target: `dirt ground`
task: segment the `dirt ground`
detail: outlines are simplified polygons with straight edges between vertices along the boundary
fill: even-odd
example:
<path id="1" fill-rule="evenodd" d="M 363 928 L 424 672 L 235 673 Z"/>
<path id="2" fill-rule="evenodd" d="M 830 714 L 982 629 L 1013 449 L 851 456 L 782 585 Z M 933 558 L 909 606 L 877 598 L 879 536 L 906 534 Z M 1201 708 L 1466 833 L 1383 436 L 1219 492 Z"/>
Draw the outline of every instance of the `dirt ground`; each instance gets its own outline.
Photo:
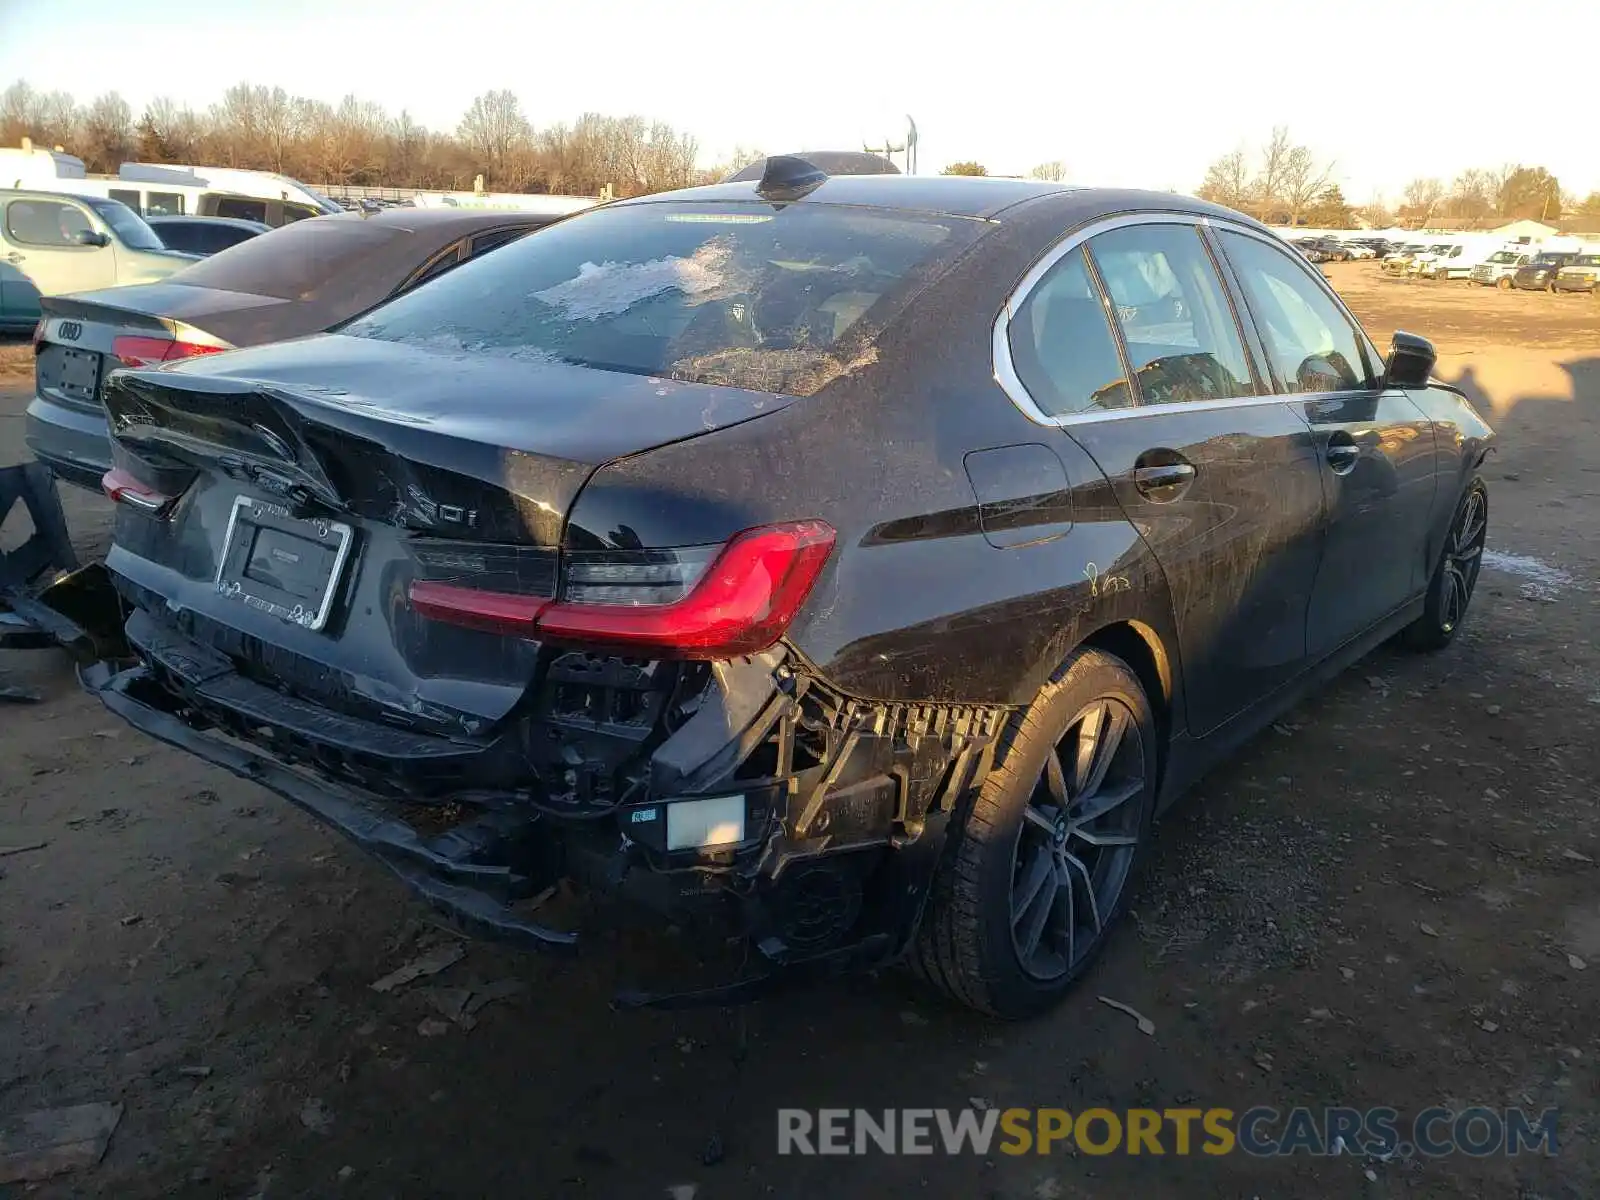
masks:
<path id="1" fill-rule="evenodd" d="M 1594 781 L 1600 777 L 1600 591 L 1600 301 L 1381 279 L 1370 263 L 1327 268 L 1380 345 L 1396 327 L 1436 338 L 1443 377 L 1461 383 L 1504 436 L 1490 468 L 1492 551 L 1462 638 L 1439 657 L 1377 653 L 1255 741 L 1164 824 L 1135 912 L 1101 963 L 1060 1012 L 1029 1025 L 995 1026 L 931 1000 L 898 974 L 777 996 L 741 1012 L 612 1013 L 611 990 L 632 978 L 619 942 L 562 963 L 476 942 L 440 976 L 385 994 L 368 985 L 449 936 L 386 875 L 275 797 L 134 734 L 79 691 L 64 655 L 14 652 L 0 659 L 0 674 L 45 694 L 42 705 L 0 708 L 0 847 L 44 846 L 0 857 L 0 1114 L 111 1100 L 125 1107 L 103 1162 L 29 1191 L 38 1197 L 553 1196 L 1100 1198 L 1477 1197 L 1578 1200 L 1600 1195 L 1600 845 Z M 777 1107 L 962 1107 L 978 1102 L 1003 1107 L 1387 1105 L 1409 1114 L 1432 1105 L 1560 1107 L 1558 1155 L 1397 1161 L 1108 1156 L 779 1158 Z M 25 379 L 15 374 L 0 391 L 0 463 L 20 458 Z M 83 550 L 104 541 L 105 511 L 93 497 L 70 495 L 71 520 Z M 470 1029 L 442 1018 L 463 996 L 510 981 Z M 1155 1023 L 1150 1037 L 1100 995 L 1128 1003 Z"/>

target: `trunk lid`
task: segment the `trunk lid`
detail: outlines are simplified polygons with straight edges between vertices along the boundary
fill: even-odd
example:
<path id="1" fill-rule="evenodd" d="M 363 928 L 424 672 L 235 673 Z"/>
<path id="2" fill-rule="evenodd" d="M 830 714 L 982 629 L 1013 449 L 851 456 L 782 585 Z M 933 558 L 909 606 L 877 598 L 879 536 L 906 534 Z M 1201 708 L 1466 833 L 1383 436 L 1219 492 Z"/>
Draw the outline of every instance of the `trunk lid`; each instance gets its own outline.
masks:
<path id="1" fill-rule="evenodd" d="M 512 710 L 535 673 L 539 646 L 525 639 L 424 620 L 408 602 L 412 582 L 431 581 L 528 596 L 554 595 L 566 514 L 590 473 L 607 461 L 748 420 L 793 402 L 787 397 L 506 357 L 448 354 L 408 345 L 329 335 L 150 370 L 116 372 L 104 390 L 119 465 L 176 501 L 160 518 L 121 505 L 109 565 L 143 609 L 231 659 L 242 673 L 343 712 L 457 734 L 480 731 Z"/>

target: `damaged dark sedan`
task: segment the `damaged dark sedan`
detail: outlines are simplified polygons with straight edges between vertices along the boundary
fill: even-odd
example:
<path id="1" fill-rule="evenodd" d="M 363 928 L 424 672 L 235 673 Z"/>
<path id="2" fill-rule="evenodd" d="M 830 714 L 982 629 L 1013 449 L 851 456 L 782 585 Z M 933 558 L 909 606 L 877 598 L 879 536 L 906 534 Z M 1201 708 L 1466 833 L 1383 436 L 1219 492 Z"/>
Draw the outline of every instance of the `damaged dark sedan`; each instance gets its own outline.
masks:
<path id="1" fill-rule="evenodd" d="M 1093 961 L 1124 908 L 1154 818 L 1206 769 L 1326 677 L 1390 637 L 1430 650 L 1452 641 L 1473 594 L 1488 516 L 1480 467 L 1494 436 L 1458 391 L 1432 381 L 1429 343 L 1398 333 L 1385 360 L 1318 274 L 1262 227 L 1231 211 L 1174 196 L 996 179 L 828 176 L 802 159 L 775 158 L 760 179 L 614 203 L 457 268 L 326 335 L 111 376 L 104 395 L 117 452 L 104 486 L 120 506 L 111 558 L 135 656 L 98 679 L 102 701 L 138 728 L 275 790 L 374 853 L 418 894 L 467 927 L 537 947 L 572 947 L 577 936 L 521 902 L 559 882 L 717 924 L 748 951 L 745 966 L 695 998 L 734 1001 L 782 979 L 904 961 L 959 1002 L 1008 1018 L 1047 1009 Z"/>

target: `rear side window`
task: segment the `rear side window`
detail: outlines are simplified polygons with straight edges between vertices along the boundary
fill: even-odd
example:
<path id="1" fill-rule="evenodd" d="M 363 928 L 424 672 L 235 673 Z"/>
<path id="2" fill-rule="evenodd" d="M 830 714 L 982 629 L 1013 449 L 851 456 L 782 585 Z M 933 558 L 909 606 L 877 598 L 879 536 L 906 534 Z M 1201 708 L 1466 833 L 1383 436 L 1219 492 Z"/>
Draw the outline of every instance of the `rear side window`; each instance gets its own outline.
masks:
<path id="1" fill-rule="evenodd" d="M 1009 324 L 1008 333 L 1012 362 L 1020 380 L 1039 409 L 1049 416 L 1063 416 L 1095 409 L 1123 408 L 1131 404 L 1131 394 L 1100 294 L 1088 275 L 1082 250 L 1077 248 L 1057 262 L 1031 291 Z"/>
<path id="2" fill-rule="evenodd" d="M 1113 229 L 1090 240 L 1088 246 L 1111 299 L 1142 404 L 1165 404 L 1252 396 L 1255 390 L 1239 331 L 1224 291 L 1196 229 L 1188 225 L 1154 224 Z"/>
<path id="3" fill-rule="evenodd" d="M 148 193 L 145 211 L 147 215 L 182 215 L 184 211 L 184 198 L 181 193 L 152 192 Z"/>
<path id="4" fill-rule="evenodd" d="M 841 374 L 872 361 L 875 336 L 924 283 L 984 230 L 980 221 L 821 204 L 651 202 L 593 210 L 462 264 L 344 327 L 346 334 L 415 344 L 449 354 L 485 353 L 796 395 L 810 395 Z"/>
<path id="5" fill-rule="evenodd" d="M 142 202 L 140 192 L 136 190 L 116 189 L 108 189 L 109 198 L 126 205 L 136 212 L 141 210 Z"/>
<path id="6" fill-rule="evenodd" d="M 1221 236 L 1284 392 L 1299 393 L 1356 390 L 1370 385 L 1357 333 L 1330 295 L 1303 269 L 1277 249 L 1257 239 L 1224 231 Z"/>
<path id="7" fill-rule="evenodd" d="M 233 197 L 220 197 L 217 201 L 215 215 L 229 218 L 255 220 L 264 222 L 267 216 L 265 201 Z"/>

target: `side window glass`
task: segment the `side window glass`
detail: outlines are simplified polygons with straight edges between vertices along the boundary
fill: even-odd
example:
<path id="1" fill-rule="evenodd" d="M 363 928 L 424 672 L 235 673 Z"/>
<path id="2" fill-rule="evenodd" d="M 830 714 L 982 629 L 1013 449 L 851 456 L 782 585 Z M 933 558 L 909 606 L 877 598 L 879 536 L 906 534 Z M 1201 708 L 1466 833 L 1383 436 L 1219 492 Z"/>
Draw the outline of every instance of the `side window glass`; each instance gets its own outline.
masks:
<path id="1" fill-rule="evenodd" d="M 309 206 L 290 202 L 285 202 L 283 206 L 284 220 L 285 224 L 322 215 L 319 211 Z"/>
<path id="2" fill-rule="evenodd" d="M 142 211 L 141 196 L 137 190 L 115 189 L 108 189 L 108 198 L 121 202 L 137 213 Z"/>
<path id="3" fill-rule="evenodd" d="M 266 215 L 266 205 L 264 201 L 242 199 L 230 197 L 224 197 L 217 200 L 216 215 L 225 217 L 265 221 Z"/>
<path id="4" fill-rule="evenodd" d="M 1151 224 L 1115 229 L 1091 239 L 1088 246 L 1114 307 L 1142 404 L 1166 404 L 1252 396 L 1256 392 L 1238 327 L 1220 281 L 1196 229 L 1184 224 Z"/>
<path id="5" fill-rule="evenodd" d="M 1062 416 L 1099 408 L 1108 409 L 1125 408 L 1132 398 L 1100 294 L 1088 275 L 1081 247 L 1060 259 L 1032 290 L 1009 323 L 1008 332 L 1013 367 L 1035 404 L 1048 416 Z"/>
<path id="6" fill-rule="evenodd" d="M 1255 238 L 1225 231 L 1220 234 L 1284 391 L 1294 393 L 1359 390 L 1370 386 L 1358 335 L 1330 295 L 1306 271 L 1298 267 L 1286 254 Z"/>
<path id="7" fill-rule="evenodd" d="M 6 233 L 11 240 L 20 244 L 63 247 L 76 245 L 76 235 L 81 231 L 93 228 L 88 219 L 76 206 L 56 201 L 32 200 L 15 200 L 8 205 L 6 211 Z"/>
<path id="8" fill-rule="evenodd" d="M 149 215 L 182 215 L 184 211 L 183 194 L 156 192 L 149 192 L 145 211 Z"/>

